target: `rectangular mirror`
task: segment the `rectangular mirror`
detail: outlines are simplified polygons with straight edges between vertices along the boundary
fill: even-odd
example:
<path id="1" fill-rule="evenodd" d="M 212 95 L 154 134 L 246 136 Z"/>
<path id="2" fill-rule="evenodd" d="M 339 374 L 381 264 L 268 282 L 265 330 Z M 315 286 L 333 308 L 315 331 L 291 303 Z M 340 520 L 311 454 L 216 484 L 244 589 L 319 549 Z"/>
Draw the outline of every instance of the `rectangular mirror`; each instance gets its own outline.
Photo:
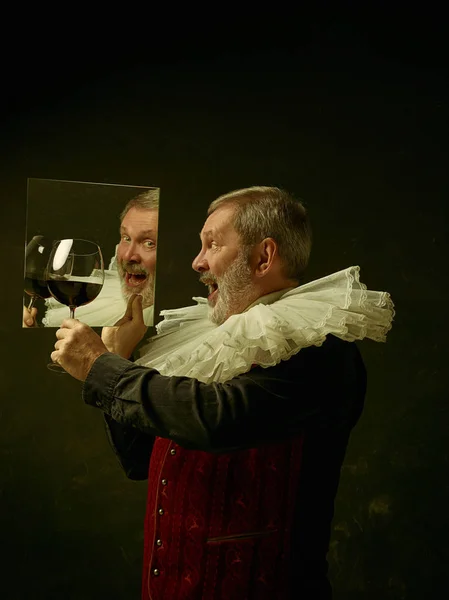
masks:
<path id="1" fill-rule="evenodd" d="M 24 296 L 22 326 L 26 328 L 45 327 L 59 327 L 63 320 L 71 315 L 92 327 L 112 326 L 124 315 L 127 301 L 133 292 L 143 295 L 144 317 L 146 325 L 153 326 L 158 223 L 160 190 L 156 187 L 148 187 L 29 178 L 27 194 L 27 215 L 24 266 Z"/>

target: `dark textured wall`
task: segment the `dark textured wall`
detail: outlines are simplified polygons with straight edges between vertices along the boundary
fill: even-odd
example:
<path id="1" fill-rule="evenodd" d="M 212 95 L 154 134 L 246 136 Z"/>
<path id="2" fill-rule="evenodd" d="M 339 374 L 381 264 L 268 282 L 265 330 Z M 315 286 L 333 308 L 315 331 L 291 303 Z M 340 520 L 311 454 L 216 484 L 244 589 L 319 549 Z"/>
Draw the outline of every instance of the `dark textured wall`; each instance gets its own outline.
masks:
<path id="1" fill-rule="evenodd" d="M 108 446 L 99 413 L 81 402 L 79 384 L 68 376 L 58 376 L 45 369 L 54 341 L 54 330 L 23 331 L 20 327 L 26 177 L 36 177 L 161 187 L 157 310 L 188 304 L 205 291 L 191 267 L 208 203 L 217 195 L 245 185 L 280 185 L 306 200 L 316 235 L 308 280 L 357 264 L 361 266 L 362 281 L 372 289 L 390 291 L 398 312 L 386 345 L 367 341 L 360 343 L 369 377 L 366 409 L 349 445 L 337 501 L 330 552 L 330 572 L 337 600 L 418 599 L 443 596 L 447 592 L 448 422 L 445 338 L 447 326 L 447 105 L 439 26 L 416 17 L 412 29 L 406 19 L 350 24 L 341 18 L 279 31 L 243 29 L 202 40 L 191 33 L 167 31 L 159 38 L 142 34 L 97 54 L 72 47 L 61 67 L 51 46 L 27 54 L 23 64 L 8 64 L 5 77 L 8 84 L 2 122 L 1 252 L 3 269 L 1 301 L 0 511 L 2 538 L 2 599 L 118 600 L 139 598 L 146 483 L 126 480 Z"/>

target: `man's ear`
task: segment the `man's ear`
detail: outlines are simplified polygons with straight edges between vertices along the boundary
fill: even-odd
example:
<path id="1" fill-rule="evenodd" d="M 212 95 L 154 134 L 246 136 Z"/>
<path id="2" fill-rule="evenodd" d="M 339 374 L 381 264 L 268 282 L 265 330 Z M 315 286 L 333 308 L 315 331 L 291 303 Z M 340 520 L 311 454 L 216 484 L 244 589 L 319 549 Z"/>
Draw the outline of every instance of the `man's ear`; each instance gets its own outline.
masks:
<path id="1" fill-rule="evenodd" d="M 273 238 L 266 238 L 258 244 L 255 259 L 255 273 L 256 277 L 264 277 L 272 269 L 275 259 L 277 256 L 277 245 Z"/>

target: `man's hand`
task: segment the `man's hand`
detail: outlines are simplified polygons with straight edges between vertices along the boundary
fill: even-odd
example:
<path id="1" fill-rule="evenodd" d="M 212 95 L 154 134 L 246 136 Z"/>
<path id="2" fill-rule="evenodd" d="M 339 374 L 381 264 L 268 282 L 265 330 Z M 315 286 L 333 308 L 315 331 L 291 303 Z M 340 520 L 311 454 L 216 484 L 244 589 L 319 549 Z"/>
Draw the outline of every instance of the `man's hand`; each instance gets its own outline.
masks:
<path id="1" fill-rule="evenodd" d="M 143 317 L 142 296 L 134 294 L 129 298 L 126 311 L 123 317 L 112 327 L 104 327 L 102 330 L 101 338 L 108 350 L 127 359 L 130 357 L 134 349 L 144 336 L 147 330 Z"/>
<path id="2" fill-rule="evenodd" d="M 23 327 L 28 328 L 36 327 L 38 326 L 36 320 L 37 312 L 37 308 L 32 308 L 31 311 L 25 306 L 23 306 Z"/>
<path id="3" fill-rule="evenodd" d="M 75 378 L 81 381 L 85 381 L 90 370 L 96 359 L 101 355 L 108 352 L 100 337 L 88 326 L 75 319 L 66 319 L 61 323 L 61 328 L 57 330 L 56 335 L 58 341 L 55 344 L 55 350 L 51 354 L 52 361 L 60 364 L 64 369 L 67 372 Z"/>

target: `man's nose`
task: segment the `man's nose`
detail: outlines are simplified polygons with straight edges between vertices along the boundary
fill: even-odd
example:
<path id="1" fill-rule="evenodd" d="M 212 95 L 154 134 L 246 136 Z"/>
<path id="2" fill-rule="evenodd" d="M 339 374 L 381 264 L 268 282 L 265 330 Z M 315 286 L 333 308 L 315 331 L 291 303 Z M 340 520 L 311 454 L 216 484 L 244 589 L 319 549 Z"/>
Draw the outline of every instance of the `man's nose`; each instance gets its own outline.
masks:
<path id="1" fill-rule="evenodd" d="M 125 248 L 123 255 L 123 259 L 127 261 L 128 262 L 141 262 L 141 258 L 140 253 L 139 253 L 137 244 L 133 243 L 128 244 Z"/>
<path id="2" fill-rule="evenodd" d="M 195 258 L 192 263 L 192 268 L 196 271 L 201 273 L 205 271 L 209 270 L 209 266 L 205 258 L 205 257 L 204 253 L 200 252 Z"/>

